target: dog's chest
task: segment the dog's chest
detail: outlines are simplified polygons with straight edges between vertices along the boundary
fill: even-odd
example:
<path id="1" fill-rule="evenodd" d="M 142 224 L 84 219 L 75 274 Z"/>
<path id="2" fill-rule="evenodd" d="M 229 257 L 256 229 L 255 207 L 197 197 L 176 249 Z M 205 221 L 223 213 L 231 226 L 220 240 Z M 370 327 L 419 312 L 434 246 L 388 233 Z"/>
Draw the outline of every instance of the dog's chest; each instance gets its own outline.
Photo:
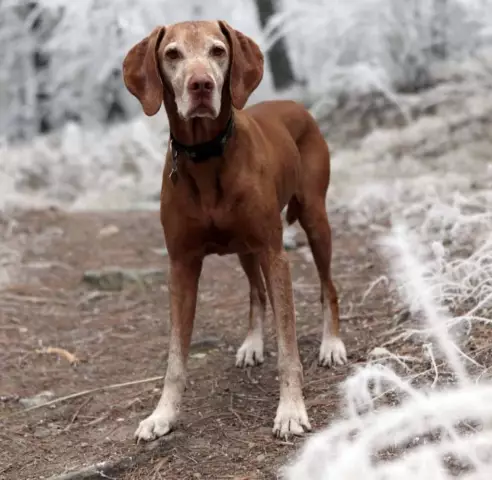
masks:
<path id="1" fill-rule="evenodd" d="M 202 252 L 206 255 L 211 254 L 220 254 L 245 253 L 257 250 L 264 244 L 265 230 L 261 226 L 262 211 L 266 208 L 253 184 L 242 182 L 240 176 L 231 177 L 230 175 L 210 175 L 211 170 L 204 169 L 201 173 L 193 171 L 194 175 L 183 176 L 178 183 L 165 197 L 161 206 L 164 229 L 168 231 L 169 238 L 180 244 L 180 248 Z"/>
<path id="2" fill-rule="evenodd" d="M 262 244 L 262 236 L 256 227 L 253 220 L 246 210 L 236 207 L 237 208 L 221 209 L 222 208 L 211 209 L 203 212 L 203 217 L 204 222 L 199 237 L 206 254 L 217 254 L 221 255 L 233 253 L 245 253 L 256 250 Z"/>

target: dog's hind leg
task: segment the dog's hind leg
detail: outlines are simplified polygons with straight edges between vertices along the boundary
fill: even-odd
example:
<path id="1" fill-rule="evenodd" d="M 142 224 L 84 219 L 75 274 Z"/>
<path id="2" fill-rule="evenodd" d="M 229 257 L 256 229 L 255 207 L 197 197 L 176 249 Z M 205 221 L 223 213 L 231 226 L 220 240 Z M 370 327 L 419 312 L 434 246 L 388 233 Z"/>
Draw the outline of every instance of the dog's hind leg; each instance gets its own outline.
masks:
<path id="1" fill-rule="evenodd" d="M 266 291 L 262 277 L 259 259 L 255 254 L 240 254 L 239 259 L 242 267 L 248 279 L 250 290 L 250 299 L 249 322 L 248 333 L 243 343 L 236 353 L 236 365 L 239 367 L 253 366 L 263 363 L 264 359 L 263 348 L 263 328 L 266 312 Z"/>
<path id="2" fill-rule="evenodd" d="M 303 204 L 299 219 L 300 223 L 307 235 L 319 276 L 321 287 L 321 300 L 323 315 L 323 330 L 319 358 L 320 365 L 327 366 L 334 364 L 344 364 L 347 360 L 345 346 L 339 335 L 339 309 L 337 292 L 331 277 L 331 258 L 332 252 L 331 231 L 325 206 L 322 199 Z"/>

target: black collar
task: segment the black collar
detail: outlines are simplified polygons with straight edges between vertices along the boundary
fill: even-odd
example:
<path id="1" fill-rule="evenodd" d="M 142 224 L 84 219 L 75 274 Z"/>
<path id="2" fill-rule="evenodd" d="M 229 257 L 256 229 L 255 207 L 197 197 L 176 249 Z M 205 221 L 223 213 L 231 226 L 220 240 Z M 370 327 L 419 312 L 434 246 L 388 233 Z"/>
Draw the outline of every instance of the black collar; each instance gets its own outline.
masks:
<path id="1" fill-rule="evenodd" d="M 224 130 L 215 138 L 207 142 L 190 146 L 179 143 L 171 133 L 170 135 L 173 158 L 177 158 L 178 155 L 182 153 L 187 155 L 193 163 L 201 163 L 213 157 L 218 157 L 223 155 L 227 142 L 233 133 L 234 123 L 232 114 Z"/>

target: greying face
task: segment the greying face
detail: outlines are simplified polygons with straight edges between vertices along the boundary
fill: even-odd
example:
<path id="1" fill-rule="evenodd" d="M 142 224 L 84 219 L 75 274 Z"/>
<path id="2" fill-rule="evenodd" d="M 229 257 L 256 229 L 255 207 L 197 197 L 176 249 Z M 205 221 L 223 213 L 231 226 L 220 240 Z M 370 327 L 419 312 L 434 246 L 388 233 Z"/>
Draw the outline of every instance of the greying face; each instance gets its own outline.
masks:
<path id="1" fill-rule="evenodd" d="M 210 22 L 189 22 L 186 28 L 176 28 L 170 27 L 166 32 L 158 50 L 158 58 L 159 66 L 164 77 L 173 90 L 178 113 L 184 120 L 196 117 L 206 117 L 214 119 L 218 117 L 221 107 L 222 90 L 229 66 L 230 60 L 230 53 L 228 43 L 218 24 Z"/>

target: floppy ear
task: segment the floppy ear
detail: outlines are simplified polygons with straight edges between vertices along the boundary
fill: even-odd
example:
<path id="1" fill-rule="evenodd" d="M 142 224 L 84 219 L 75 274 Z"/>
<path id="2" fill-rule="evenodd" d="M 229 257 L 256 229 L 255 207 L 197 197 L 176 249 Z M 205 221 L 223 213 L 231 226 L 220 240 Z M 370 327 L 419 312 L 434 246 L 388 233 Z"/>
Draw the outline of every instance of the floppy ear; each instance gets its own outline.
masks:
<path id="1" fill-rule="evenodd" d="M 145 38 L 131 49 L 126 56 L 123 63 L 123 75 L 125 84 L 127 88 L 140 102 L 146 115 L 151 116 L 155 115 L 159 110 L 163 101 L 163 85 L 158 66 L 157 54 L 157 50 L 165 32 L 165 27 L 156 27 L 149 36 Z"/>
<path id="2" fill-rule="evenodd" d="M 227 38 L 230 48 L 230 68 L 229 79 L 231 98 L 233 106 L 238 109 L 242 109 L 245 105 L 249 97 L 259 84 L 263 76 L 264 57 L 256 43 L 249 37 L 234 29 L 224 21 L 219 21 L 219 25 L 223 33 Z"/>

